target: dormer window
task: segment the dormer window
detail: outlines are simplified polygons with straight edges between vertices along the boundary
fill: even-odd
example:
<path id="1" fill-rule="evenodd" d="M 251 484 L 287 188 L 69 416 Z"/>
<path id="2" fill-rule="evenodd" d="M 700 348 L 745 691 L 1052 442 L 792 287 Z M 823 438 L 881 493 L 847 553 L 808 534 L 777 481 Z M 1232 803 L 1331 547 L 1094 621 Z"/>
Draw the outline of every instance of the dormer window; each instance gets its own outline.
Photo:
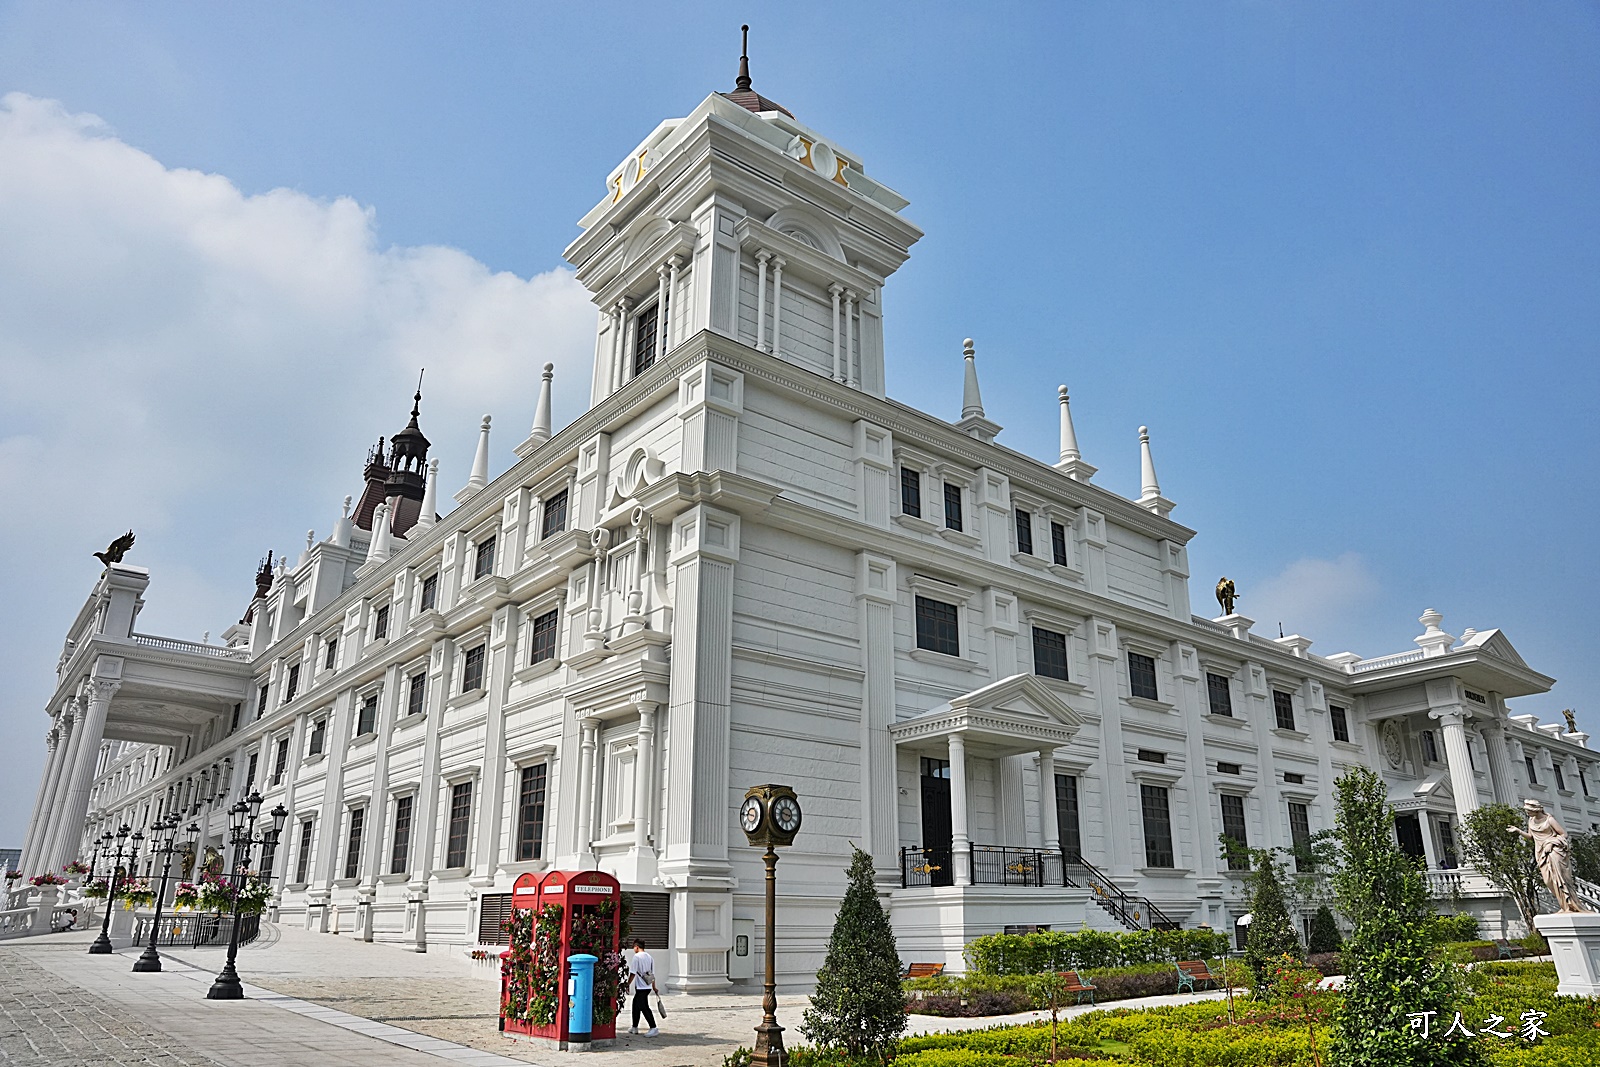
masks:
<path id="1" fill-rule="evenodd" d="M 656 303 L 647 308 L 634 317 L 633 375 L 637 376 L 654 364 L 657 358 L 660 321 L 660 304 Z"/>

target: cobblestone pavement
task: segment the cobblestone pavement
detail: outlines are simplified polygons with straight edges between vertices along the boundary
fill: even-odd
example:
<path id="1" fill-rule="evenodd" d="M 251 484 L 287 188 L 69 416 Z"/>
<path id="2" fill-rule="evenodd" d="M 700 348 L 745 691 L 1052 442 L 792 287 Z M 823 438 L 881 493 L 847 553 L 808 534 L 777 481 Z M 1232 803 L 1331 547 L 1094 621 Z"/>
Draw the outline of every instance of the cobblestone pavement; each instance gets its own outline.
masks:
<path id="1" fill-rule="evenodd" d="M 7 1064 L 71 1065 L 96 1064 L 215 1067 L 216 1061 L 191 1051 L 173 1048 L 170 1038 L 121 1008 L 86 993 L 82 988 L 52 974 L 13 951 L 0 950 L 0 1062 Z"/>

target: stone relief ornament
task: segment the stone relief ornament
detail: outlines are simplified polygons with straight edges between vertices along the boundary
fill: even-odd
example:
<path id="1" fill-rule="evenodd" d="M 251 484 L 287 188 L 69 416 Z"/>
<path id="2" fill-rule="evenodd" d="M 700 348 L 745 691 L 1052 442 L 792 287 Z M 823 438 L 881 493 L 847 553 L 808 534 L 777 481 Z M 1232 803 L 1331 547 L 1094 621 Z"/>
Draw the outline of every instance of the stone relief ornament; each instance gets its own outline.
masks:
<path id="1" fill-rule="evenodd" d="M 1403 758 L 1403 747 L 1399 730 L 1395 722 L 1391 720 L 1385 725 L 1381 737 L 1384 754 L 1391 768 L 1398 769 L 1401 765 Z"/>
<path id="2" fill-rule="evenodd" d="M 1536 800 L 1528 799 L 1522 804 L 1527 816 L 1527 828 L 1508 826 L 1507 832 L 1520 834 L 1533 842 L 1536 866 L 1542 879 L 1554 897 L 1560 913 L 1586 913 L 1590 911 L 1579 901 L 1570 839 L 1559 821 Z"/>

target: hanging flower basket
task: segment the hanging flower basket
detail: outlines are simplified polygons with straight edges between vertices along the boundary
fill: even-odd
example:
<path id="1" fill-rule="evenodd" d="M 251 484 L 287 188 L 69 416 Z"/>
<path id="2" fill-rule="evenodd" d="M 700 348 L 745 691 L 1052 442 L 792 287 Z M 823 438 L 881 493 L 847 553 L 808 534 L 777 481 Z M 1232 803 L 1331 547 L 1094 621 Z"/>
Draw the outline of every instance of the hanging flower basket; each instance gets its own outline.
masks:
<path id="1" fill-rule="evenodd" d="M 106 878 L 97 878 L 85 882 L 81 891 L 86 898 L 99 900 L 107 897 L 109 887 Z"/>
<path id="2" fill-rule="evenodd" d="M 22 870 L 7 870 L 5 873 L 5 880 L 12 882 L 22 877 Z"/>
<path id="3" fill-rule="evenodd" d="M 190 882 L 180 882 L 177 886 L 174 893 L 174 907 L 184 909 L 194 909 L 198 906 L 200 894 L 199 887 Z"/>
<path id="4" fill-rule="evenodd" d="M 118 890 L 118 896 L 124 900 L 124 909 L 129 910 L 144 907 L 150 907 L 154 901 L 154 890 L 150 883 L 147 879 L 137 878 L 125 882 Z"/>
<path id="5" fill-rule="evenodd" d="M 89 865 L 80 860 L 74 859 L 63 866 L 62 871 L 69 876 L 80 876 L 89 874 L 91 869 Z"/>

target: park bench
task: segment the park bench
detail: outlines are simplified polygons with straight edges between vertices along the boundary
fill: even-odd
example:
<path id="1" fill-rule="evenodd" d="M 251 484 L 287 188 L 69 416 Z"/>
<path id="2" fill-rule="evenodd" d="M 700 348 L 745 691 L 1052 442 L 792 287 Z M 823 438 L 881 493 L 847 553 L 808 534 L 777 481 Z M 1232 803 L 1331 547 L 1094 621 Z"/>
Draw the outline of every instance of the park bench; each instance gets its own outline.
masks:
<path id="1" fill-rule="evenodd" d="M 902 979 L 911 979 L 938 976 L 942 974 L 946 965 L 942 963 L 910 963 L 902 975 Z"/>
<path id="2" fill-rule="evenodd" d="M 1496 947 L 1498 951 L 1498 959 L 1512 959 L 1513 944 L 1509 939 L 1501 938 L 1493 939 L 1493 943 Z"/>
<path id="3" fill-rule="evenodd" d="M 1095 1004 L 1095 987 L 1091 981 L 1082 977 L 1075 971 L 1060 971 L 1059 975 L 1064 981 L 1063 992 L 1074 994 L 1076 998 L 1076 1003 L 1081 1003 L 1083 998 L 1086 994 L 1090 1000 L 1091 1005 Z"/>
<path id="4" fill-rule="evenodd" d="M 1192 993 L 1197 992 L 1196 983 L 1211 982 L 1214 988 L 1219 980 L 1219 976 L 1212 972 L 1205 961 L 1192 960 L 1175 962 L 1178 974 L 1178 994 L 1186 990 Z"/>

